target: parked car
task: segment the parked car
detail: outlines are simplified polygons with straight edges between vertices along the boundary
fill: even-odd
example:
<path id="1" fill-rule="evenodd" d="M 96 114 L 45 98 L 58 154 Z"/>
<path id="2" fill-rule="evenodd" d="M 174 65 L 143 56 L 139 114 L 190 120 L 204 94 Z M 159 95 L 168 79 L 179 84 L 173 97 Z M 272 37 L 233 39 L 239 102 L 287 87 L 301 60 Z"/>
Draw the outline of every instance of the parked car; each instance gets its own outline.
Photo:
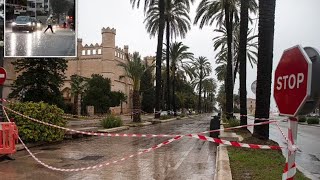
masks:
<path id="1" fill-rule="evenodd" d="M 29 16 L 18 16 L 14 22 L 12 22 L 12 30 L 13 32 L 20 31 L 27 31 L 32 32 L 36 30 L 36 22 Z"/>
<path id="2" fill-rule="evenodd" d="M 168 112 L 166 111 L 161 111 L 160 116 L 167 116 L 168 114 Z"/>

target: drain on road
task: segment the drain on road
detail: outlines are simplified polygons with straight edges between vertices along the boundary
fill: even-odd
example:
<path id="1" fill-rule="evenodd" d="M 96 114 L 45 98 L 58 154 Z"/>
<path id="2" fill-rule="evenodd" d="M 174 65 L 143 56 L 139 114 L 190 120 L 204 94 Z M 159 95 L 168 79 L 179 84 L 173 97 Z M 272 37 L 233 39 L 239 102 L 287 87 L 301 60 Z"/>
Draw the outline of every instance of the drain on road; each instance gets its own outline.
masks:
<path id="1" fill-rule="evenodd" d="M 105 156 L 87 156 L 85 157 L 84 157 L 78 160 L 81 160 L 88 161 L 93 160 L 97 160 L 102 158 L 103 157 Z"/>

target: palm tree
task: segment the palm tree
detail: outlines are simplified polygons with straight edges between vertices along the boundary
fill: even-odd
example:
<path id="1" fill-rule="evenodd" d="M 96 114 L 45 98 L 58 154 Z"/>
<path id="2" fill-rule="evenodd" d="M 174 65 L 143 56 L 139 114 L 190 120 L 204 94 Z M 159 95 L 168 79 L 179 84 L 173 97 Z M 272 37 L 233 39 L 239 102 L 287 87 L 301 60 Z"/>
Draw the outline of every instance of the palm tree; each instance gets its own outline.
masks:
<path id="1" fill-rule="evenodd" d="M 240 110 L 240 114 L 243 116 L 240 116 L 240 125 L 247 125 L 247 99 L 246 78 L 246 73 L 247 61 L 246 63 L 247 45 L 248 25 L 248 12 L 249 0 L 241 0 L 241 4 L 240 29 L 240 38 L 239 43 L 238 58 L 238 62 L 240 62 Z"/>
<path id="2" fill-rule="evenodd" d="M 77 114 L 78 115 L 80 115 L 81 109 L 80 111 L 81 106 L 80 104 L 81 100 L 81 96 L 86 88 L 87 84 L 87 78 L 86 78 L 75 74 L 70 77 L 71 79 L 71 94 L 74 98 L 74 103 L 73 112 Z"/>
<path id="3" fill-rule="evenodd" d="M 257 95 L 256 105 L 255 118 L 269 118 L 270 103 L 271 85 L 272 72 L 273 54 L 274 30 L 275 10 L 276 0 L 259 0 L 259 29 L 258 27 L 259 35 L 258 33 L 259 39 L 258 55 L 257 78 L 257 82 L 256 97 Z M 264 139 L 269 139 L 269 125 L 255 126 L 254 129 L 254 136 Z M 255 123 L 262 122 L 255 119 Z"/>
<path id="4" fill-rule="evenodd" d="M 125 74 L 119 77 L 119 79 L 121 79 L 126 77 L 130 79 L 132 79 L 131 80 L 133 84 L 133 110 L 134 108 L 133 122 L 141 122 L 140 112 L 140 85 L 141 79 L 143 75 L 147 69 L 142 61 L 140 56 L 138 52 L 134 52 L 132 58 L 132 60 L 127 53 L 127 62 L 121 62 L 117 65 L 124 69 Z"/>
<path id="5" fill-rule="evenodd" d="M 216 90 L 216 83 L 214 79 L 212 78 L 206 78 L 208 79 L 204 79 L 203 81 L 204 103 L 205 101 L 204 106 L 205 113 L 206 112 L 208 112 L 210 104 L 208 103 L 213 103 L 213 101 L 212 97 Z"/>
<path id="6" fill-rule="evenodd" d="M 202 87 L 202 83 L 205 78 L 209 76 L 212 71 L 211 65 L 207 58 L 202 56 L 199 57 L 195 59 L 196 60 L 191 62 L 192 65 L 193 79 L 192 83 L 196 89 L 197 88 L 199 92 L 198 101 L 198 112 L 201 113 L 201 101 Z"/>
<path id="7" fill-rule="evenodd" d="M 179 36 L 184 38 L 187 32 L 187 31 L 191 29 L 190 18 L 188 14 L 190 11 L 190 3 L 189 1 L 193 2 L 193 0 L 165 0 L 165 15 L 164 13 L 166 24 L 165 23 L 166 34 L 166 38 L 167 54 L 169 54 L 170 38 L 170 34 L 174 35 L 175 37 Z M 155 0 L 153 5 L 149 8 L 146 14 L 146 19 L 143 21 L 146 22 L 146 28 L 149 34 L 153 36 L 158 33 L 158 30 L 160 19 L 159 0 Z M 169 56 L 166 57 L 167 77 L 167 82 L 166 86 L 167 90 L 167 108 L 171 110 L 170 105 L 171 105 L 170 100 L 170 77 L 169 72 L 170 74 Z"/>
<path id="8" fill-rule="evenodd" d="M 162 51 L 163 39 L 165 24 L 165 20 L 164 16 L 165 8 L 165 0 L 159 0 L 158 6 L 159 8 L 159 17 L 158 36 L 157 48 L 156 59 L 156 91 L 155 110 L 156 108 L 155 118 L 160 118 L 160 101 L 161 81 L 161 71 Z M 155 0 L 145 0 L 144 7 L 144 12 L 146 12 L 150 6 L 151 8 L 155 2 Z M 134 8 L 136 6 L 138 9 L 140 5 L 140 0 L 130 0 L 130 4 L 131 3 Z"/>
<path id="9" fill-rule="evenodd" d="M 188 52 L 189 48 L 189 47 L 182 44 L 182 42 L 174 42 L 170 47 L 169 51 L 169 55 L 165 55 L 168 57 L 170 57 L 171 61 L 171 75 L 173 79 L 172 86 L 172 94 L 173 110 L 175 115 L 176 115 L 176 111 L 175 92 L 175 86 L 177 73 L 178 71 L 178 75 L 183 76 L 185 76 L 185 74 L 188 74 L 190 78 L 191 75 L 190 68 L 188 63 L 189 62 L 184 60 L 192 60 L 193 58 L 193 53 Z"/>
<path id="10" fill-rule="evenodd" d="M 227 35 L 227 66 L 226 83 L 225 81 L 226 87 L 226 111 L 228 119 L 233 116 L 233 102 L 232 98 L 233 98 L 232 65 L 232 40 L 233 22 L 239 22 L 238 9 L 239 0 L 202 0 L 197 8 L 197 12 L 194 23 L 197 24 L 200 19 L 200 29 L 205 25 L 212 25 L 216 21 L 218 26 L 219 25 L 225 24 Z M 254 5 L 257 7 L 255 0 L 250 0 L 250 10 L 255 10 Z"/>

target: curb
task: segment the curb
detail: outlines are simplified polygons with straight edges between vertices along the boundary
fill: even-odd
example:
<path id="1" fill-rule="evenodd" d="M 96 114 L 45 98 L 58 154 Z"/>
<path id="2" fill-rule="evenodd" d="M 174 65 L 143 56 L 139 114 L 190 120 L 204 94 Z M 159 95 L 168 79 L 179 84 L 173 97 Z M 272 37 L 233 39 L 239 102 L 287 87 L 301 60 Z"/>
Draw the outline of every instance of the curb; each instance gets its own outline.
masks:
<path id="1" fill-rule="evenodd" d="M 232 180 L 232 177 L 230 165 L 228 153 L 226 146 L 223 145 L 219 145 L 217 148 L 216 163 L 216 167 L 214 180 Z"/>
<path id="2" fill-rule="evenodd" d="M 129 124 L 125 124 L 125 126 L 134 127 L 138 127 L 147 126 L 153 124 L 150 122 L 144 122 L 140 123 L 137 123 L 133 124 L 135 123 L 130 124 L 129 122 Z"/>
<path id="3" fill-rule="evenodd" d="M 96 131 L 103 133 L 109 133 L 118 131 L 125 130 L 129 129 L 129 126 L 122 126 L 120 127 L 113 128 L 107 129 L 99 129 Z"/>

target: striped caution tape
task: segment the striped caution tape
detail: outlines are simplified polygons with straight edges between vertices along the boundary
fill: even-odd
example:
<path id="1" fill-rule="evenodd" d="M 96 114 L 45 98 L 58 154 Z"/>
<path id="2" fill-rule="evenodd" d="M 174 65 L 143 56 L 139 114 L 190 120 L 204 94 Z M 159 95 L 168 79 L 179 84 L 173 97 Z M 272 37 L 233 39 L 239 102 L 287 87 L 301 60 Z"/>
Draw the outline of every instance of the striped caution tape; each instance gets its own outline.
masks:
<path id="1" fill-rule="evenodd" d="M 7 109 L 12 112 L 22 116 L 33 121 L 40 123 L 57 128 L 82 134 L 97 136 L 118 137 L 170 137 L 183 136 L 187 136 L 205 141 L 213 142 L 237 147 L 243 147 L 257 149 L 279 149 L 284 147 L 275 146 L 261 145 L 251 144 L 247 144 L 222 140 L 217 138 L 213 138 L 201 135 L 203 133 L 199 133 L 184 135 L 174 135 L 162 134 L 158 135 L 154 134 L 131 134 L 105 133 L 101 133 L 85 132 L 71 129 L 62 127 L 37 120 L 33 118 L 29 117 L 10 109 L 6 107 L 4 107 L 4 112 L 6 108 Z M 224 129 L 220 129 L 219 131 L 221 131 Z M 214 131 L 218 131 L 219 130 L 214 130 Z M 246 125 L 249 126 L 251 125 Z"/>
<path id="2" fill-rule="evenodd" d="M 285 166 L 282 177 L 283 180 L 293 180 L 296 173 L 296 166 L 295 162 L 291 167 L 292 168 L 288 168 L 288 161 L 285 165 Z"/>
<path id="3" fill-rule="evenodd" d="M 228 141 L 216 138 L 212 138 L 207 136 L 196 134 L 189 134 L 191 135 L 186 135 L 203 141 L 215 142 L 214 143 L 222 144 L 230 146 L 239 147 L 255 149 L 266 149 L 279 150 L 287 147 L 275 146 L 265 145 L 249 144 L 241 143 L 233 141 Z"/>

